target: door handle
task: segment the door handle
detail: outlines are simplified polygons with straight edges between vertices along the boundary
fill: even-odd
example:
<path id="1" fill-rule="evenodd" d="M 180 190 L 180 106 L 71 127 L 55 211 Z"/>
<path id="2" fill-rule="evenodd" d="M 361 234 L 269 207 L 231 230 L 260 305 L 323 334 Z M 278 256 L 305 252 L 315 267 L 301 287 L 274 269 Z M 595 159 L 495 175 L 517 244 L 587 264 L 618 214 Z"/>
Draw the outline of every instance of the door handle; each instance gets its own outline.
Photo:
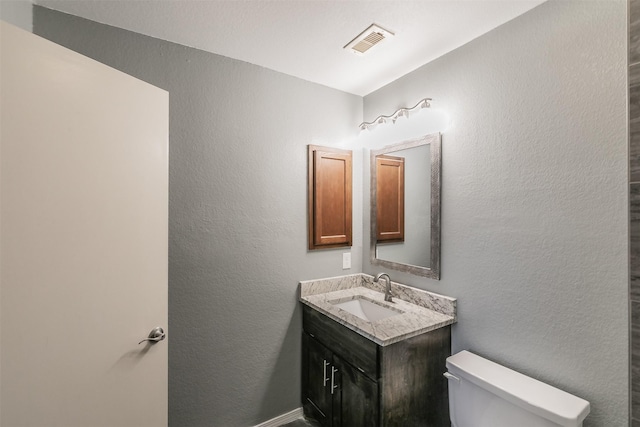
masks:
<path id="1" fill-rule="evenodd" d="M 331 394 L 333 394 L 335 389 L 337 388 L 337 385 L 335 385 L 335 373 L 339 372 L 337 371 L 339 370 L 332 366 L 331 369 Z"/>
<path id="2" fill-rule="evenodd" d="M 157 327 L 153 329 L 152 329 L 147 338 L 144 339 L 137 344 L 139 344 L 144 343 L 142 342 L 148 341 L 153 344 L 163 340 L 165 339 L 166 335 L 162 327 Z"/>
<path id="3" fill-rule="evenodd" d="M 325 360 L 323 360 L 323 387 L 326 387 L 326 385 L 329 380 L 328 376 L 327 375 L 327 366 L 329 366 L 331 364 Z"/>

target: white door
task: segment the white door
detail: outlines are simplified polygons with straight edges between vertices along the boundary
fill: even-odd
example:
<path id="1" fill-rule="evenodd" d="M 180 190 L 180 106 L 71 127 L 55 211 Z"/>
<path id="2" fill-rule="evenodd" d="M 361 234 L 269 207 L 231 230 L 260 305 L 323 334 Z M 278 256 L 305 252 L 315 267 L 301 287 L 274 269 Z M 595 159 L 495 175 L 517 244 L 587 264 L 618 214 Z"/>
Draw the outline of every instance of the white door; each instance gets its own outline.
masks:
<path id="1" fill-rule="evenodd" d="M 0 280 L 0 423 L 2 427 L 33 426 L 95 427 L 167 426 L 167 353 L 170 330 L 165 341 L 138 344 L 156 325 L 167 329 L 168 172 L 168 93 L 120 72 L 5 23 L 0 23 Z"/>

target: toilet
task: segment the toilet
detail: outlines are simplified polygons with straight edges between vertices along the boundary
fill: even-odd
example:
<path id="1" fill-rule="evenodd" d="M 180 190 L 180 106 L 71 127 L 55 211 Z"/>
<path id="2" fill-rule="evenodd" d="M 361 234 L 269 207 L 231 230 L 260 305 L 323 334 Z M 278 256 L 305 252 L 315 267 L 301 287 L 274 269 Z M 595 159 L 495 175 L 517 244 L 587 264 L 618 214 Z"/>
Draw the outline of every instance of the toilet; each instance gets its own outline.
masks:
<path id="1" fill-rule="evenodd" d="M 443 375 L 448 378 L 450 418 L 454 427 L 547 427 L 568 426 L 575 427 L 582 426 L 583 421 L 590 411 L 589 402 L 542 382 L 524 375 L 467 351 L 462 351 L 446 359 L 447 371 Z"/>

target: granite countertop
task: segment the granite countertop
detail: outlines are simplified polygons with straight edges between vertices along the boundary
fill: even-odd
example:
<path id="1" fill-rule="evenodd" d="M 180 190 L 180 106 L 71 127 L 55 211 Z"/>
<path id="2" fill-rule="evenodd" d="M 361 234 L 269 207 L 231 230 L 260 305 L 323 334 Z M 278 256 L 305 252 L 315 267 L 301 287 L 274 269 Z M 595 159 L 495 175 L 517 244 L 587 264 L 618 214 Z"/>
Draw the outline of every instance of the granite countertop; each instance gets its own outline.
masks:
<path id="1" fill-rule="evenodd" d="M 385 301 L 381 285 L 372 282 L 374 277 L 364 274 L 346 276 L 310 281 L 300 282 L 300 302 L 320 312 L 339 323 L 382 346 L 388 345 L 456 322 L 456 300 L 451 298 L 392 282 L 393 304 Z M 370 322 L 337 307 L 334 303 L 357 299 L 361 295 L 375 303 L 402 313 L 373 322 Z"/>

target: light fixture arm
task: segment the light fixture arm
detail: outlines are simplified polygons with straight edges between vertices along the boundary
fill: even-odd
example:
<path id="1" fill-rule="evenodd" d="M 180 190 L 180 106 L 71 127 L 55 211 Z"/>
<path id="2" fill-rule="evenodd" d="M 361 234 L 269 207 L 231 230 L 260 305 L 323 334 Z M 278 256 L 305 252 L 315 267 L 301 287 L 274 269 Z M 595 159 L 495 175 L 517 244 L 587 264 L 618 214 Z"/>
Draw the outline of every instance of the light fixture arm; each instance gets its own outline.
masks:
<path id="1" fill-rule="evenodd" d="M 364 122 L 359 125 L 360 130 L 370 129 L 374 128 L 378 124 L 386 123 L 390 118 L 394 124 L 398 118 L 403 116 L 408 117 L 409 113 L 419 108 L 428 108 L 432 105 L 430 105 L 431 98 L 425 98 L 420 100 L 416 105 L 410 108 L 404 107 L 398 109 L 392 114 L 387 116 L 381 115 L 371 122 Z"/>

